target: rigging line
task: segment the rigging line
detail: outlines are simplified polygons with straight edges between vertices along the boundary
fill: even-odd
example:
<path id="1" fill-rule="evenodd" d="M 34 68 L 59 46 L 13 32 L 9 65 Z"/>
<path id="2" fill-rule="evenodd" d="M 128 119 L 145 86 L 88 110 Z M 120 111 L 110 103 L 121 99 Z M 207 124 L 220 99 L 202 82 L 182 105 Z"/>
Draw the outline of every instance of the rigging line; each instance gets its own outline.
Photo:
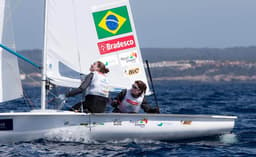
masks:
<path id="1" fill-rule="evenodd" d="M 24 90 L 23 89 L 24 99 L 26 104 L 29 104 L 27 105 L 31 108 L 29 109 L 34 109 L 35 107 L 34 103 L 32 101 L 27 95 L 26 91 Z"/>
<path id="2" fill-rule="evenodd" d="M 25 104 L 29 104 L 30 108 L 36 107 L 35 106 L 35 105 L 28 96 L 28 94 L 27 94 L 25 89 L 23 87 L 23 91 L 22 89 L 24 96 L 25 97 L 23 97 L 26 103 L 27 102 L 29 102 Z M 31 82 L 33 82 L 39 85 L 40 85 L 39 81 L 38 81 L 34 79 L 29 75 L 27 75 L 20 67 L 19 70 L 20 75 L 21 73 L 26 74 L 26 79 L 27 77 L 30 81 L 31 79 Z M 10 64 L 9 61 L 8 64 Z"/>
<path id="3" fill-rule="evenodd" d="M 40 80 L 38 80 L 34 79 L 30 74 L 32 73 L 28 74 L 19 66 L 20 75 L 21 74 L 25 74 L 26 75 L 26 79 L 27 78 L 30 80 L 32 80 L 30 81 L 36 83 L 36 85 L 40 85 Z M 40 72 L 40 69 L 35 68 L 37 69 L 34 71 L 39 72 Z M 39 74 L 39 73 L 38 72 L 38 74 Z"/>
<path id="4" fill-rule="evenodd" d="M 38 66 L 39 69 L 40 66 L 35 63 L 31 61 L 27 58 L 19 53 L 17 53 L 16 48 L 15 38 L 13 24 L 12 25 L 13 18 L 13 14 L 18 7 L 21 3 L 21 0 L 16 0 L 16 2 L 14 3 L 8 3 L 6 2 L 7 9 L 5 17 L 5 21 L 4 21 L 7 26 L 8 23 L 8 27 L 11 27 L 10 30 L 11 35 L 7 35 L 12 37 L 8 44 L 8 41 L 7 44 L 3 45 L 3 43 L 0 44 L 0 48 L 1 47 L 10 53 L 27 62 L 35 66 Z M 10 22 L 10 23 L 7 22 L 11 21 Z M 10 2 L 9 0 L 8 2 Z M 13 9 L 10 9 L 11 8 Z"/>
<path id="5" fill-rule="evenodd" d="M 156 104 L 157 107 L 159 107 L 156 94 L 153 83 L 151 74 L 148 62 L 148 60 L 146 60 L 146 62 L 148 73 L 150 80 L 150 81 L 152 88 L 154 97 Z"/>
<path id="6" fill-rule="evenodd" d="M 29 63 L 37 68 L 41 69 L 41 66 L 35 63 L 24 56 L 18 53 L 13 50 L 2 44 L 0 44 L 0 47 L 7 51 L 8 52 L 25 61 L 28 63 Z"/>
<path id="7" fill-rule="evenodd" d="M 26 77 L 35 83 L 35 84 L 40 86 L 41 85 L 40 80 L 36 80 L 31 76 L 29 75 L 30 74 L 26 75 Z M 21 70 L 21 72 L 25 73 L 24 72 L 24 71 Z"/>
<path id="8" fill-rule="evenodd" d="M 36 105 L 32 102 L 31 98 L 29 98 L 27 93 L 25 89 L 23 89 L 23 93 L 24 97 L 23 97 L 25 101 L 25 102 L 29 102 L 25 104 L 28 104 L 29 105 L 31 109 L 35 108 Z"/>
<path id="9" fill-rule="evenodd" d="M 30 105 L 30 108 L 36 107 L 35 106 L 32 102 L 31 100 L 27 95 L 25 90 L 23 88 L 22 92 L 23 90 L 23 100 L 24 98 L 26 105 L 27 103 L 29 107 Z M 19 72 L 20 70 L 19 74 L 20 72 L 24 73 L 24 71 L 19 68 Z M 6 64 L 10 66 L 11 67 L 13 66 L 8 62 Z M 9 69 L 13 71 L 12 69 L 14 68 Z M 35 79 L 34 81 L 36 82 Z M 19 81 L 18 79 L 17 81 Z"/>

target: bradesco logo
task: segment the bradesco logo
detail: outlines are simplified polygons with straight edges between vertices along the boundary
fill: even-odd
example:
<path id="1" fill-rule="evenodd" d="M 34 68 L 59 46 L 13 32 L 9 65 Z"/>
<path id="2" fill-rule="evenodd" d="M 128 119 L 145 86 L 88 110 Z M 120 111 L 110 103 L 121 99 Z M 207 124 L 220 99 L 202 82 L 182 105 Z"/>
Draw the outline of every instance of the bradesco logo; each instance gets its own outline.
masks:
<path id="1" fill-rule="evenodd" d="M 120 7 L 102 11 L 97 12 L 93 13 L 93 16 L 95 24 L 98 37 L 100 39 L 117 35 L 127 33 L 132 31 L 128 13 L 126 5 L 122 7 Z"/>
<path id="2" fill-rule="evenodd" d="M 101 55 L 106 54 L 113 52 L 122 50 L 131 48 L 136 47 L 136 42 L 135 44 L 134 36 L 131 35 L 131 36 L 124 37 L 120 38 L 107 41 L 101 42 L 98 43 L 98 47 Z"/>

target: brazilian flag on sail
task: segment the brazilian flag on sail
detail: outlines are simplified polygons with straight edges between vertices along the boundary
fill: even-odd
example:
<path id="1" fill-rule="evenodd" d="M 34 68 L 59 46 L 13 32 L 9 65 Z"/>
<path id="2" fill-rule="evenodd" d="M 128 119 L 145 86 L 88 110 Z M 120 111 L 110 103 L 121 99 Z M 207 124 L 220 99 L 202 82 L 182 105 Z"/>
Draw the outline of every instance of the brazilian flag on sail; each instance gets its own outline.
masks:
<path id="1" fill-rule="evenodd" d="M 110 37 L 117 35 L 118 35 L 131 32 L 132 31 L 129 16 L 126 5 L 121 7 L 115 8 L 114 8 L 107 10 L 96 12 L 93 13 L 94 22 L 95 24 L 99 40 L 100 39 Z"/>

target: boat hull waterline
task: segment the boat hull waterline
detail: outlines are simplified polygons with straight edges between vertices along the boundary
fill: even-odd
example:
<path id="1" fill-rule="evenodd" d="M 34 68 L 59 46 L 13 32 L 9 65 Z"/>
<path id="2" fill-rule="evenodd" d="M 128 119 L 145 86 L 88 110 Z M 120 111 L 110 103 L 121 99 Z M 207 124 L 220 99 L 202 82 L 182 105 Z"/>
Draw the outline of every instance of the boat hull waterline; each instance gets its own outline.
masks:
<path id="1" fill-rule="evenodd" d="M 174 140 L 195 138 L 209 136 L 219 135 L 231 132 L 235 124 L 235 119 L 238 117 L 232 116 L 200 115 L 165 114 L 131 114 L 109 113 L 101 113 L 93 114 L 69 112 L 70 111 L 61 111 L 47 110 L 45 111 L 38 110 L 30 112 L 10 113 L 0 113 L 0 143 L 4 142 L 28 141 L 43 138 L 72 141 L 101 140 L 99 141 L 112 140 L 134 139 L 153 140 Z"/>

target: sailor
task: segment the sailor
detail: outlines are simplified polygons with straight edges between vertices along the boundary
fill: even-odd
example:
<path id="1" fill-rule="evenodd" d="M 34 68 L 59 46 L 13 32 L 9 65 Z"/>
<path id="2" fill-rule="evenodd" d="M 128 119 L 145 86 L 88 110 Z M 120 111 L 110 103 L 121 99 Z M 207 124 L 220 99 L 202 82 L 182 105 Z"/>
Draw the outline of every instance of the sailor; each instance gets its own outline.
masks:
<path id="1" fill-rule="evenodd" d="M 154 108 L 151 107 L 147 102 L 145 98 L 145 93 L 147 88 L 144 82 L 139 80 L 138 80 L 134 82 L 131 89 L 126 89 L 122 90 L 112 102 L 111 104 L 114 108 L 113 112 L 120 113 L 138 113 L 141 108 L 147 113 L 160 113 L 159 109 L 158 107 Z"/>
<path id="2" fill-rule="evenodd" d="M 71 97 L 84 92 L 85 90 L 86 94 L 85 97 L 85 101 L 78 103 L 71 108 L 72 111 L 81 112 L 81 111 L 85 112 L 96 113 L 100 113 L 104 112 L 109 99 L 108 100 L 109 92 L 109 87 L 107 78 L 105 74 L 109 72 L 109 69 L 105 67 L 105 66 L 102 62 L 98 61 L 93 63 L 89 69 L 91 73 L 86 76 L 84 80 L 78 88 L 72 90 L 64 95 L 58 97 L 62 97 Z"/>

